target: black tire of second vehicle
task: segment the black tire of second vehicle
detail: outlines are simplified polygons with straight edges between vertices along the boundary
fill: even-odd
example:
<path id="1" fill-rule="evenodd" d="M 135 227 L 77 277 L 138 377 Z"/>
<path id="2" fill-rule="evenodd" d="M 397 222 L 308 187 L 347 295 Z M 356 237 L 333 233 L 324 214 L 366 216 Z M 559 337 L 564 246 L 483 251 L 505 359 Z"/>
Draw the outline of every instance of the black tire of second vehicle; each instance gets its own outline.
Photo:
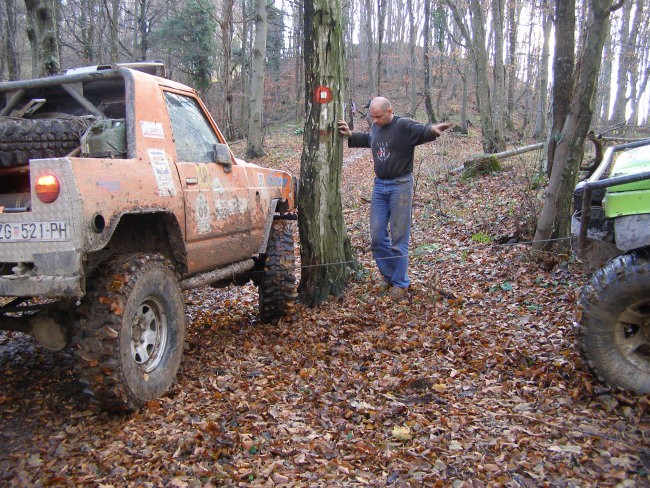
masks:
<path id="1" fill-rule="evenodd" d="M 584 288 L 580 300 L 583 310 L 579 336 L 580 345 L 590 367 L 600 378 L 611 386 L 622 388 L 640 393 L 650 393 L 650 300 L 650 262 L 647 257 L 636 254 L 629 254 L 612 259 L 602 268 L 594 273 Z M 633 352 L 627 350 L 634 346 Z"/>
<path id="2" fill-rule="evenodd" d="M 262 257 L 263 263 L 262 275 L 258 283 L 260 321 L 265 322 L 273 322 L 287 314 L 291 309 L 296 298 L 295 288 L 296 284 L 293 227 L 291 220 L 274 220 L 270 234 L 266 252 Z"/>
<path id="3" fill-rule="evenodd" d="M 130 411 L 140 408 L 148 401 L 159 397 L 168 389 L 175 379 L 181 361 L 185 331 L 184 298 L 179 286 L 177 276 L 170 262 L 161 255 L 132 254 L 118 257 L 103 266 L 89 284 L 89 290 L 81 305 L 79 325 L 75 339 L 78 354 L 77 369 L 82 382 L 86 385 L 86 393 L 106 411 Z M 152 350 L 139 352 L 133 346 L 136 336 L 145 333 L 139 329 L 148 321 L 152 324 L 147 332 Z M 149 361 L 143 361 L 149 353 Z"/>
<path id="4" fill-rule="evenodd" d="M 82 119 L 74 118 L 67 119 L 63 118 L 51 119 L 24 119 L 8 117 L 0 117 L 0 167 L 11 167 L 27 164 L 30 159 L 60 157 L 64 156 L 80 146 L 80 138 L 87 125 Z"/>

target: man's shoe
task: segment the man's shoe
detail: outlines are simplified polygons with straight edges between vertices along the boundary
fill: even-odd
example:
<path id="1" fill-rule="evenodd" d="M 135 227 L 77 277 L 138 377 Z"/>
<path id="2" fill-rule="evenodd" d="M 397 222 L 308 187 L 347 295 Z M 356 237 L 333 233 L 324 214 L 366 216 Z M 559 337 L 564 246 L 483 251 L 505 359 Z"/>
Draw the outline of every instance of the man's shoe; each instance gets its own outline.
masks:
<path id="1" fill-rule="evenodd" d="M 391 289 L 392 285 L 390 282 L 386 281 L 382 281 L 380 285 L 380 290 L 383 292 L 385 292 Z"/>
<path id="2" fill-rule="evenodd" d="M 392 287 L 388 293 L 388 296 L 395 299 L 404 297 L 406 293 L 407 289 L 395 286 L 393 287 Z"/>

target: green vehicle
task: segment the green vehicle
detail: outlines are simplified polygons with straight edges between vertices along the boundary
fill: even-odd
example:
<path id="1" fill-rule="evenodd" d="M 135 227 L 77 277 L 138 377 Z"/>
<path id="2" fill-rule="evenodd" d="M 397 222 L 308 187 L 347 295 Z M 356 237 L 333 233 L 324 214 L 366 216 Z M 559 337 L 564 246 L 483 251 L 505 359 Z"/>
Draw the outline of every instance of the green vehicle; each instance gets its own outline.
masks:
<path id="1" fill-rule="evenodd" d="M 608 148 L 600 164 L 588 179 L 579 183 L 574 192 L 574 212 L 572 224 L 573 242 L 590 277 L 582 292 L 580 300 L 581 312 L 578 338 L 581 348 L 589 366 L 599 378 L 612 386 L 643 393 L 650 393 L 650 138 Z"/>

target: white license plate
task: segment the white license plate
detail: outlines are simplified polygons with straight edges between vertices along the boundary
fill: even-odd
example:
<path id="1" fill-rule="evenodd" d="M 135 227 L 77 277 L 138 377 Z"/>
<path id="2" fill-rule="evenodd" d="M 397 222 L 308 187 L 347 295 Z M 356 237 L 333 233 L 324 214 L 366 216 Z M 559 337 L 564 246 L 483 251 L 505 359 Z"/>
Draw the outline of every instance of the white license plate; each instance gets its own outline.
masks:
<path id="1" fill-rule="evenodd" d="M 70 226 L 68 221 L 46 221 L 44 222 L 27 222 L 5 223 L 0 223 L 0 242 L 54 241 L 62 241 L 69 240 L 70 236 Z"/>

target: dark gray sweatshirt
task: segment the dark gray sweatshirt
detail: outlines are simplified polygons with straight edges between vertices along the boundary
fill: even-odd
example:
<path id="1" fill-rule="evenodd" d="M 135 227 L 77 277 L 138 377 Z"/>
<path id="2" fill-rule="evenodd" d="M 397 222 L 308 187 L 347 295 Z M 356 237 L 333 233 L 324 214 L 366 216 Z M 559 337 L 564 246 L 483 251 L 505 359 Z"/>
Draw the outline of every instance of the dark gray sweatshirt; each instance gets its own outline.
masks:
<path id="1" fill-rule="evenodd" d="M 391 122 L 384 127 L 373 124 L 370 132 L 353 132 L 348 141 L 348 147 L 370 147 L 373 155 L 375 175 L 379 178 L 388 180 L 411 174 L 413 170 L 414 151 L 415 146 L 435 140 L 437 136 L 432 133 L 432 123 L 422 124 L 406 117 L 394 116 Z"/>

